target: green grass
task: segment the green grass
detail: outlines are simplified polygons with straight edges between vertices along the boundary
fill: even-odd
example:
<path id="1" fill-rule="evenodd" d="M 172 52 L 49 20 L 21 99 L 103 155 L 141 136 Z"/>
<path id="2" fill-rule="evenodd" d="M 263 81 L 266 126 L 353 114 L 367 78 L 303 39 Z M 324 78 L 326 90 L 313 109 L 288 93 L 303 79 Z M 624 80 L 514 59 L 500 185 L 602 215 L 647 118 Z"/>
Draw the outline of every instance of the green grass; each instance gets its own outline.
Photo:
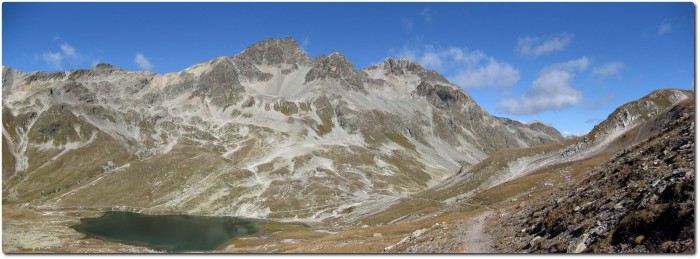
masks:
<path id="1" fill-rule="evenodd" d="M 255 99 L 252 97 L 247 98 L 242 104 L 243 109 L 244 108 L 248 108 L 253 106 L 254 104 L 255 106 Z"/>
<path id="2" fill-rule="evenodd" d="M 396 133 L 385 133 L 385 136 L 390 140 L 398 144 L 407 149 L 411 150 L 415 152 L 416 150 L 416 146 L 412 143 L 404 136 L 402 134 Z"/>
<path id="3" fill-rule="evenodd" d="M 318 110 L 316 111 L 317 115 L 321 118 L 322 123 L 318 125 L 315 129 L 316 133 L 320 136 L 322 136 L 331 132 L 334 125 L 333 120 L 332 122 L 333 116 L 332 111 L 322 110 Z"/>
<path id="4" fill-rule="evenodd" d="M 299 108 L 297 106 L 295 102 L 292 102 L 284 100 L 283 101 L 277 102 L 274 104 L 273 109 L 283 114 L 288 116 L 299 112 Z"/>

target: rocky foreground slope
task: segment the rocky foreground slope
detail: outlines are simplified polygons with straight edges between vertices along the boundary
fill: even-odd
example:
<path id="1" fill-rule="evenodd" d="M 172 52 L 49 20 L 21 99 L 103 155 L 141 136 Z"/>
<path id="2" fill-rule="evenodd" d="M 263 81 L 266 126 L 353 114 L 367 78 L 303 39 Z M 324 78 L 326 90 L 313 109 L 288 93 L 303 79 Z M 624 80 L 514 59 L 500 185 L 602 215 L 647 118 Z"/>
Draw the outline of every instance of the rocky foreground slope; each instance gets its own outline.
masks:
<path id="1" fill-rule="evenodd" d="M 45 208 L 82 208 L 141 211 L 151 213 L 173 212 L 267 218 L 319 220 L 349 215 L 353 217 L 376 211 L 410 193 L 426 189 L 461 171 L 465 171 L 500 149 L 533 146 L 563 139 L 557 130 L 538 123 L 525 124 L 492 116 L 479 107 L 469 95 L 437 73 L 405 60 L 390 60 L 358 71 L 340 52 L 311 58 L 290 38 L 264 40 L 231 57 L 222 57 L 195 65 L 180 72 L 160 75 L 149 72 L 130 72 L 104 63 L 93 68 L 54 73 L 38 72 L 27 73 L 3 67 L 2 101 L 3 113 L 3 202 L 7 204 L 27 203 Z"/>
<path id="2" fill-rule="evenodd" d="M 616 154 L 610 161 L 591 170 L 583 182 L 570 183 L 552 192 L 542 199 L 513 208 L 511 216 L 500 219 L 496 225 L 501 225 L 499 249 L 509 252 L 624 252 L 642 253 L 675 252 L 694 253 L 695 217 L 695 133 L 694 98 L 682 102 L 649 122 L 660 129 L 658 133 L 647 140 Z"/>

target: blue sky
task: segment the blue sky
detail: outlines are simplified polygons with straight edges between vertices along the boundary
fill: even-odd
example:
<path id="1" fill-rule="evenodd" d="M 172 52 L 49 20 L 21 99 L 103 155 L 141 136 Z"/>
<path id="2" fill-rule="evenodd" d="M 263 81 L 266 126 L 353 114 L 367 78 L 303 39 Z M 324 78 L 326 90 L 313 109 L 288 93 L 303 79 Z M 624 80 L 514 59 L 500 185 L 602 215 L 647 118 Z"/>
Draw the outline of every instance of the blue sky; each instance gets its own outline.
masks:
<path id="1" fill-rule="evenodd" d="M 483 107 L 492 114 L 524 121 L 544 121 L 563 132 L 585 133 L 619 106 L 661 88 L 694 89 L 694 7 L 692 3 L 201 3 L 6 3 L 2 4 L 2 65 L 25 71 L 52 71 L 90 67 L 99 62 L 110 63 L 128 70 L 146 69 L 159 73 L 175 72 L 215 57 L 235 55 L 251 44 L 266 38 L 292 36 L 311 57 L 338 51 L 347 56 L 359 70 L 390 57 L 401 57 L 411 59 L 439 72 L 464 89 Z"/>

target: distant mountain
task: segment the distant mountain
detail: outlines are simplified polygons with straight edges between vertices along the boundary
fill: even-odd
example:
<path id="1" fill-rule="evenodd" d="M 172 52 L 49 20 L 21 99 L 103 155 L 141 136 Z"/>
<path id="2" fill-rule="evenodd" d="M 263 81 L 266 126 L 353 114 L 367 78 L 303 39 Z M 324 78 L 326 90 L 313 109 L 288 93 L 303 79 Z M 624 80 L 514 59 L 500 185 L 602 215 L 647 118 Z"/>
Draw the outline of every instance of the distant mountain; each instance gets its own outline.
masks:
<path id="1" fill-rule="evenodd" d="M 293 39 L 266 39 L 231 57 L 221 57 L 195 65 L 180 72 L 161 75 L 143 71 L 133 72 L 102 63 L 93 68 L 51 73 L 41 72 L 27 73 L 3 66 L 3 197 L 7 203 L 26 203 L 51 208 L 75 207 L 140 211 L 155 213 L 175 212 L 267 218 L 289 218 L 319 220 L 349 213 L 360 215 L 378 210 L 404 196 L 430 187 L 482 161 L 497 150 L 529 147 L 564 139 L 557 130 L 541 123 L 525 124 L 487 114 L 468 94 L 436 72 L 409 61 L 390 59 L 381 64 L 358 70 L 340 52 L 310 58 Z"/>

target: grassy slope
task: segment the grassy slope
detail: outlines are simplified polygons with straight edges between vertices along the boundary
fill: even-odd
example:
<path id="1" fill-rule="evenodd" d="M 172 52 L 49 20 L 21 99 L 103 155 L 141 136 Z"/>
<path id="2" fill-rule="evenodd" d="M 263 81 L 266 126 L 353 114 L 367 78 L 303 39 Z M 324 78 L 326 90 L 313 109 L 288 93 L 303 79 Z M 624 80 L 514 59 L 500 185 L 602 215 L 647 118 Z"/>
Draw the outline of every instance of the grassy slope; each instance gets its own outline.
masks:
<path id="1" fill-rule="evenodd" d="M 468 211 L 481 207 L 467 200 L 458 203 L 454 205 L 446 205 L 442 201 L 468 192 L 478 187 L 503 170 L 507 170 L 507 162 L 522 157 L 547 152 L 555 152 L 573 143 L 576 140 L 568 140 L 568 141 L 552 143 L 530 148 L 500 150 L 495 153 L 469 170 L 470 176 L 446 188 L 442 185 L 437 186 L 406 197 L 400 202 L 383 211 L 361 219 L 362 224 L 372 224 L 387 223 L 398 218 L 408 215 L 426 215 L 438 213 L 439 214 L 444 211 Z M 517 179 L 510 182 L 521 182 Z M 534 178 L 526 180 L 532 182 Z"/>

